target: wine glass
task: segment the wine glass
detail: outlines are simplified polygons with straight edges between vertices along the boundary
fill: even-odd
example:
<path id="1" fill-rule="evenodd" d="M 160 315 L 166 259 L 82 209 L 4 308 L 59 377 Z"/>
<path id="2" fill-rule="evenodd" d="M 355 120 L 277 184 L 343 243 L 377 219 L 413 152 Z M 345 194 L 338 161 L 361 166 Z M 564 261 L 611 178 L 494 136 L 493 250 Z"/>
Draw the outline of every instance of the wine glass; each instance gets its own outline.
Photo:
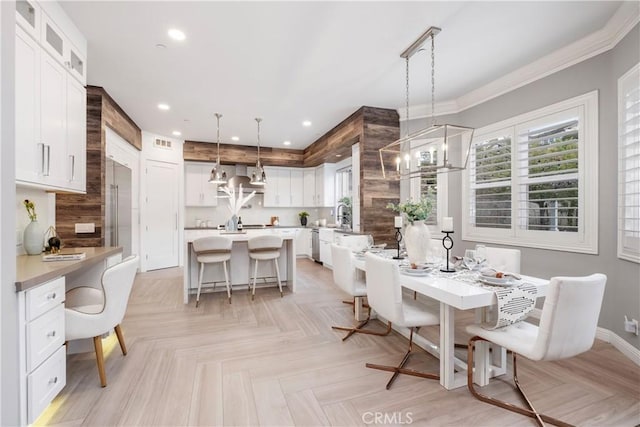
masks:
<path id="1" fill-rule="evenodd" d="M 485 245 L 477 244 L 475 248 L 475 262 L 479 265 L 486 261 L 486 256 L 487 258 L 486 251 L 486 247 Z"/>
<path id="2" fill-rule="evenodd" d="M 476 256 L 476 251 L 471 249 L 466 249 L 463 258 L 463 262 L 466 267 L 470 270 L 473 270 L 476 265 L 477 265 Z"/>

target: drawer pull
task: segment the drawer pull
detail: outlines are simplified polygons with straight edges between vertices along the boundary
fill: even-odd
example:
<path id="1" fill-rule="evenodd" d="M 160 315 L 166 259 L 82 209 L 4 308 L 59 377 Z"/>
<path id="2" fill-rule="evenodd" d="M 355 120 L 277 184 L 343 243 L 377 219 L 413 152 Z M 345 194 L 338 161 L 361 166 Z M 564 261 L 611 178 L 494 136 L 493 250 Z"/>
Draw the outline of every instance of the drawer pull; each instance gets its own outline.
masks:
<path id="1" fill-rule="evenodd" d="M 47 334 L 48 337 L 55 337 L 56 335 L 56 331 L 54 330 Z"/>
<path id="2" fill-rule="evenodd" d="M 58 382 L 58 378 L 56 375 L 55 377 L 49 380 L 49 384 L 56 384 Z"/>
<path id="3" fill-rule="evenodd" d="M 47 297 L 47 299 L 52 300 L 56 298 L 57 294 L 54 292 L 50 294 Z"/>

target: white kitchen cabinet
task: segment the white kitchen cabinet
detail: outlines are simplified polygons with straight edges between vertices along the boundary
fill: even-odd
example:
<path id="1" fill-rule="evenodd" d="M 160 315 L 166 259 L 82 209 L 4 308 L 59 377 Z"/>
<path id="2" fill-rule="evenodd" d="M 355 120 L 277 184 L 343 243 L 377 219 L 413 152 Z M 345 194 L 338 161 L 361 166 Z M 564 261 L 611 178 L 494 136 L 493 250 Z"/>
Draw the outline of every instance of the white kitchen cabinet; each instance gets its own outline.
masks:
<path id="1" fill-rule="evenodd" d="M 323 207 L 335 207 L 336 202 L 335 193 L 335 182 L 336 164 L 326 163 L 316 168 L 315 172 L 316 206 Z"/>
<path id="2" fill-rule="evenodd" d="M 60 29 L 48 16 L 40 4 L 20 1 L 16 3 L 16 61 L 15 65 L 16 149 L 16 183 L 51 190 L 60 190 L 83 193 L 86 189 L 86 91 L 83 78 L 79 78 L 80 68 L 71 66 L 72 57 L 81 62 L 82 76 L 86 65 L 83 52 L 73 46 Z M 56 2 L 46 6 L 64 19 L 66 25 L 72 25 Z M 67 57 L 60 56 L 60 51 L 64 55 L 66 49 L 70 50 Z M 74 28 L 70 32 L 78 36 L 78 30 Z M 68 59 L 66 65 L 63 57 Z"/>
<path id="3" fill-rule="evenodd" d="M 316 206 L 316 190 L 315 177 L 316 175 L 315 168 L 306 168 L 303 172 L 303 206 L 308 207 L 312 207 Z"/>
<path id="4" fill-rule="evenodd" d="M 185 206 L 198 206 L 202 207 L 217 206 L 217 185 L 208 182 L 211 170 L 215 164 L 203 163 L 185 163 Z"/>
<path id="5" fill-rule="evenodd" d="M 311 257 L 312 251 L 312 237 L 310 228 L 298 228 L 296 236 L 296 255 L 299 257 Z"/>
<path id="6" fill-rule="evenodd" d="M 304 174 L 302 169 L 290 169 L 290 189 L 291 207 L 301 207 L 306 206 L 304 203 Z"/>
<path id="7" fill-rule="evenodd" d="M 331 245 L 334 241 L 334 230 L 327 228 L 320 228 L 319 232 L 320 254 L 320 261 L 326 266 L 330 268 L 332 267 L 332 260 Z"/>
<path id="8" fill-rule="evenodd" d="M 305 206 L 303 197 L 304 191 L 303 174 L 302 169 L 297 168 L 265 167 L 265 172 L 267 176 L 267 182 L 264 193 L 264 207 L 300 207 Z"/>

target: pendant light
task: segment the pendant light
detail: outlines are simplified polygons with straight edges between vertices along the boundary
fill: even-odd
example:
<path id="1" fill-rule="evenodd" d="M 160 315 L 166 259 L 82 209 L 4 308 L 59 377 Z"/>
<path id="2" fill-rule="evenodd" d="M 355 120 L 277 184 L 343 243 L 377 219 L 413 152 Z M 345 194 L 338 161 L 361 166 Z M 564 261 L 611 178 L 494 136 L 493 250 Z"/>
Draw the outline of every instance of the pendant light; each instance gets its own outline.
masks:
<path id="1" fill-rule="evenodd" d="M 252 177 L 250 183 L 254 185 L 266 185 L 266 175 L 263 167 L 260 160 L 260 122 L 263 120 L 260 118 L 254 118 L 257 123 L 257 160 L 255 169 L 253 173 L 252 172 Z"/>
<path id="2" fill-rule="evenodd" d="M 461 170 L 466 168 L 468 161 L 474 129 L 470 127 L 448 124 L 437 124 L 435 117 L 435 48 L 434 37 L 442 30 L 437 27 L 430 27 L 404 51 L 399 55 L 406 60 L 406 132 L 404 136 L 379 150 L 383 176 L 386 178 L 393 177 L 407 178 L 421 177 L 424 172 L 436 170 L 437 173 Z M 409 59 L 416 53 L 422 50 L 427 41 L 431 43 L 431 119 L 428 127 L 409 134 Z M 416 164 L 412 166 L 412 159 L 416 159 Z"/>
<path id="3" fill-rule="evenodd" d="M 227 184 L 227 176 L 225 171 L 221 171 L 220 156 L 220 118 L 223 116 L 219 113 L 214 113 L 217 120 L 217 155 L 216 164 L 211 171 L 210 178 L 208 182 L 214 184 Z"/>

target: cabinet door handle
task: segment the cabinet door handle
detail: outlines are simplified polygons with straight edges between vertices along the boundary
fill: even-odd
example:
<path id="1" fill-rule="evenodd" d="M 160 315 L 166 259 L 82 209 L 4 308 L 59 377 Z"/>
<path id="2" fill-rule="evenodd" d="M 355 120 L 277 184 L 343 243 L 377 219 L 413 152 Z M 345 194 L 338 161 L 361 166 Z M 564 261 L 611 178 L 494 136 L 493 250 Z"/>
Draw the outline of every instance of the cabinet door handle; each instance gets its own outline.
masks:
<path id="1" fill-rule="evenodd" d="M 56 331 L 54 330 L 50 332 L 47 335 L 47 337 L 55 337 L 56 335 Z"/>
<path id="2" fill-rule="evenodd" d="M 52 300 L 56 298 L 57 295 L 56 292 L 52 292 L 54 293 L 49 294 L 47 297 L 48 300 Z"/>
<path id="3" fill-rule="evenodd" d="M 41 174 L 44 175 L 45 173 L 45 144 L 43 143 L 39 143 L 37 144 L 40 148 L 41 168 Z"/>
<path id="4" fill-rule="evenodd" d="M 75 179 L 75 155 L 69 155 L 69 157 L 71 161 L 71 177 L 70 181 L 74 181 Z"/>
<path id="5" fill-rule="evenodd" d="M 49 384 L 56 384 L 58 381 L 58 377 L 56 376 L 54 377 L 49 380 Z"/>
<path id="6" fill-rule="evenodd" d="M 50 175 L 50 145 L 46 145 L 47 159 L 47 164 L 45 177 Z"/>

